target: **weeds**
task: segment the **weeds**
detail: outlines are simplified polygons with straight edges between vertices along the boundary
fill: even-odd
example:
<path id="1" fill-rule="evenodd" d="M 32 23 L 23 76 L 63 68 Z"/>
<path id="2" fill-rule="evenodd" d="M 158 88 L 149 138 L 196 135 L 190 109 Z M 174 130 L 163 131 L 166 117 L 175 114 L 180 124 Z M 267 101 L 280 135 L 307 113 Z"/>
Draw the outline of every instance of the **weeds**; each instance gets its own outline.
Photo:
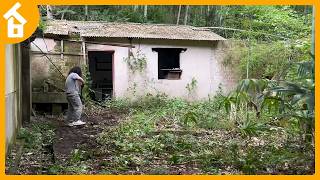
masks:
<path id="1" fill-rule="evenodd" d="M 259 117 L 256 116 L 255 110 L 248 109 L 248 114 L 238 110 L 236 119 L 228 119 L 228 113 L 218 106 L 225 100 L 219 96 L 211 98 L 207 101 L 195 102 L 189 102 L 177 98 L 171 99 L 164 95 L 158 95 L 156 96 L 147 96 L 136 101 L 122 100 L 109 102 L 108 107 L 126 112 L 126 120 L 122 122 L 119 126 L 108 129 L 99 135 L 98 142 L 102 145 L 101 152 L 114 147 L 112 155 L 116 159 L 108 164 L 115 172 L 120 174 L 138 169 L 141 171 L 153 172 L 147 167 L 160 168 L 165 164 L 172 167 L 185 167 L 197 169 L 198 173 L 211 174 L 267 174 L 298 173 L 294 168 L 286 167 L 287 163 L 296 164 L 296 158 L 305 159 L 305 165 L 309 168 L 308 172 L 312 172 L 312 149 L 308 149 L 306 153 L 296 153 L 293 147 L 287 145 L 298 145 L 297 137 L 290 141 L 291 134 L 296 132 L 296 124 L 288 124 L 284 127 L 279 124 L 275 124 L 272 118 L 264 113 Z M 169 169 L 165 170 L 170 174 Z M 282 157 L 278 157 L 281 153 Z"/>
<path id="2" fill-rule="evenodd" d="M 27 128 L 21 128 L 17 137 L 19 139 L 24 141 L 24 146 L 29 149 L 39 150 L 40 149 L 43 147 L 50 145 L 52 145 L 54 136 L 55 135 L 54 131 L 54 127 L 50 124 L 46 123 L 35 123 L 37 124 L 33 124 L 31 127 Z"/>
<path id="3" fill-rule="evenodd" d="M 63 163 L 58 161 L 45 166 L 46 172 L 50 174 L 88 174 L 93 172 L 99 174 L 224 174 L 312 174 L 314 170 L 314 157 L 313 146 L 305 146 L 299 142 L 299 123 L 292 118 L 285 122 L 277 120 L 268 112 L 264 112 L 257 118 L 255 109 L 237 109 L 236 118 L 229 118 L 229 114 L 220 105 L 227 102 L 223 96 L 210 97 L 208 101 L 195 101 L 191 102 L 177 98 L 170 98 L 165 95 L 148 95 L 134 101 L 127 99 L 110 100 L 104 103 L 106 108 L 97 109 L 94 105 L 87 108 L 92 111 L 107 112 L 107 110 L 116 114 L 121 114 L 121 119 L 116 126 L 100 127 L 104 129 L 97 137 L 97 149 L 89 149 L 85 146 L 77 146 L 71 153 L 70 157 Z M 19 135 L 26 143 L 29 149 L 38 149 L 46 142 L 52 142 L 52 134 L 53 130 L 49 125 L 34 124 L 31 129 L 22 129 Z M 98 113 L 99 116 L 104 114 Z"/>

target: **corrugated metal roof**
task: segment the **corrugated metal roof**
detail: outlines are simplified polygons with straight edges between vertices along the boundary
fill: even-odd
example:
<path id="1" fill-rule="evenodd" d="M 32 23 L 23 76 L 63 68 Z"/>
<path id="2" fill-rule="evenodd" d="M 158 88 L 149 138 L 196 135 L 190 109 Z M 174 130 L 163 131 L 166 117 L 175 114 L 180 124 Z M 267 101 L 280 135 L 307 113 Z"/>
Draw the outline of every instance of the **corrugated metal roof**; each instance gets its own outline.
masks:
<path id="1" fill-rule="evenodd" d="M 210 41 L 225 40 L 224 38 L 218 35 L 210 30 L 206 30 L 191 26 L 179 25 L 157 24 L 151 24 L 129 23 L 108 22 L 92 21 L 76 21 L 56 20 L 48 21 L 46 28 L 44 32 L 46 34 L 64 35 L 68 35 L 71 33 L 80 33 L 80 36 L 85 37 L 119 37 L 132 38 L 155 39 L 166 39 L 189 40 L 195 40 Z"/>

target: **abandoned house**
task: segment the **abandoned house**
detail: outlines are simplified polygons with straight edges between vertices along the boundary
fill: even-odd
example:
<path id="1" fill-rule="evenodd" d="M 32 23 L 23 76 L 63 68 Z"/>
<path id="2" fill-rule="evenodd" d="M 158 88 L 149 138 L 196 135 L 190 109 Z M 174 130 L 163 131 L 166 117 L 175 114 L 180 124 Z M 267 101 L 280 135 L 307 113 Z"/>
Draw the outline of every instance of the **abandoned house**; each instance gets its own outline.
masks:
<path id="1" fill-rule="evenodd" d="M 164 93 L 171 97 L 179 97 L 192 100 L 199 100 L 215 94 L 220 88 L 224 91 L 229 91 L 235 85 L 235 79 L 230 68 L 223 66 L 223 58 L 225 50 L 223 44 L 225 39 L 211 31 L 191 26 L 175 25 L 153 24 L 123 23 L 54 20 L 47 23 L 42 37 L 38 37 L 31 45 L 31 68 L 32 90 L 32 100 L 34 105 L 46 103 L 52 104 L 52 111 L 59 110 L 66 101 L 63 91 L 64 87 L 64 80 L 70 68 L 75 65 L 80 65 L 82 69 L 87 68 L 90 73 L 90 85 L 94 92 L 94 97 L 98 100 L 109 98 L 137 97 L 148 94 Z"/>

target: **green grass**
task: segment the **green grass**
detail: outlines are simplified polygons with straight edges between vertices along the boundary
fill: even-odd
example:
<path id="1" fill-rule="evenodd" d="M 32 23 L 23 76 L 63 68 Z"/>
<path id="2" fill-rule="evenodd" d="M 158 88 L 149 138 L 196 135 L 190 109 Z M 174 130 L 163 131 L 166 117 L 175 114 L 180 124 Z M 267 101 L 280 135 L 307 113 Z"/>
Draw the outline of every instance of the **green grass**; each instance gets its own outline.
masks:
<path id="1" fill-rule="evenodd" d="M 106 149 L 110 152 L 110 147 L 113 147 L 112 154 L 114 161 L 109 162 L 108 167 L 112 169 L 116 173 L 123 173 L 137 169 L 144 170 L 148 173 L 153 173 L 147 168 L 160 162 L 158 168 L 163 169 L 161 165 L 176 166 L 184 165 L 197 170 L 205 174 L 221 174 L 225 173 L 238 174 L 300 174 L 312 172 L 313 154 L 313 150 L 309 149 L 301 150 L 297 133 L 291 130 L 296 128 L 296 124 L 291 124 L 284 126 L 280 126 L 279 123 L 274 123 L 272 117 L 263 115 L 258 119 L 253 112 L 249 112 L 250 123 L 246 121 L 245 113 L 239 112 L 237 120 L 231 120 L 228 114 L 218 108 L 220 99 L 216 97 L 208 101 L 194 102 L 188 102 L 181 99 L 171 99 L 162 95 L 157 96 L 148 96 L 137 101 L 123 100 L 108 102 L 107 107 L 126 114 L 125 120 L 121 122 L 119 126 L 107 129 L 101 134 L 97 140 L 102 146 L 100 150 L 102 154 Z M 168 169 L 166 173 L 171 173 Z M 299 170 L 302 166 L 306 167 Z"/>

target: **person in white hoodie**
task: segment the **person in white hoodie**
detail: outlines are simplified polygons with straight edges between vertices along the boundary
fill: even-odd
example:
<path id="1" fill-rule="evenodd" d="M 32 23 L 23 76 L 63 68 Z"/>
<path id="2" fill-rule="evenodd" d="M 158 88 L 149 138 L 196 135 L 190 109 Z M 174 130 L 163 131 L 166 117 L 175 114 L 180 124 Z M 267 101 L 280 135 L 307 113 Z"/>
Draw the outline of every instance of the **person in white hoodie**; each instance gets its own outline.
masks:
<path id="1" fill-rule="evenodd" d="M 82 78 L 82 72 L 80 67 L 76 66 L 69 71 L 68 76 L 65 83 L 65 90 L 68 103 L 67 121 L 69 122 L 68 125 L 71 126 L 83 125 L 86 123 L 81 120 L 82 111 L 83 107 L 82 102 L 80 96 L 81 90 L 81 86 L 85 83 L 83 79 Z"/>

